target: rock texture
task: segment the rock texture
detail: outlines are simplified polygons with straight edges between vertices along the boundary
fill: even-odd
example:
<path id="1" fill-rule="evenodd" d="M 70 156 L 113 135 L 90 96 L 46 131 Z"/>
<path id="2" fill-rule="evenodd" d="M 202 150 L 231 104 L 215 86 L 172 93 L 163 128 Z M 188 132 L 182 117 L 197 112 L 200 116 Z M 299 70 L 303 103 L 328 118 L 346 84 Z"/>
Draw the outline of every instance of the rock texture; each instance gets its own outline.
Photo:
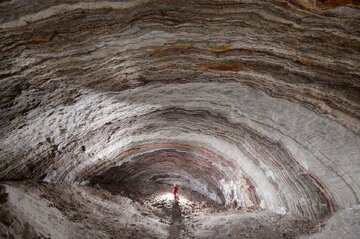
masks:
<path id="1" fill-rule="evenodd" d="M 66 185 L 68 194 L 89 190 L 88 186 L 116 194 L 114 188 L 130 185 L 160 185 L 151 192 L 155 195 L 164 193 L 163 187 L 174 183 L 226 209 L 238 210 L 234 217 L 244 217 L 239 214 L 250 210 L 257 215 L 282 215 L 293 219 L 318 223 L 338 211 L 360 204 L 360 14 L 358 1 L 337 0 L 207 1 L 74 1 L 14 0 L 0 2 L 0 177 L 10 194 L 7 210 L 28 223 L 24 212 L 47 211 L 51 209 L 34 204 L 36 192 L 25 197 L 30 208 L 16 211 L 16 195 L 27 194 L 24 188 L 31 182 L 32 188 L 45 187 L 44 192 L 51 194 L 50 187 L 34 181 L 45 181 L 61 192 L 58 185 Z M 166 230 L 160 229 L 150 236 L 128 228 L 125 236 L 166 237 Z M 58 207 L 59 213 L 69 221 L 64 227 L 71 231 L 77 230 L 64 208 Z M 107 226 L 95 228 L 97 237 L 107 237 L 113 232 Z M 273 238 L 297 236 L 307 231 L 299 229 L 297 233 L 271 234 Z M 47 237 L 46 230 L 34 225 L 28 231 Z M 209 233 L 216 232 L 216 222 L 222 222 L 223 214 L 213 220 L 215 227 Z M 114 206 L 105 205 L 98 210 L 101 215 Z M 122 228 L 123 223 L 108 220 L 107 224 Z M 359 217 L 353 217 L 352 228 L 359 224 Z M 230 237 L 235 235 L 223 232 L 222 237 Z M 71 232 L 67 238 L 80 237 Z M 55 231 L 50 237 L 61 238 Z M 147 227 L 160 228 L 156 223 Z M 10 181 L 25 181 L 16 185 Z M 86 198 L 80 198 L 81 203 L 86 204 Z M 206 228 L 206 221 L 199 228 Z M 284 222 L 278 219 L 277 226 Z"/>

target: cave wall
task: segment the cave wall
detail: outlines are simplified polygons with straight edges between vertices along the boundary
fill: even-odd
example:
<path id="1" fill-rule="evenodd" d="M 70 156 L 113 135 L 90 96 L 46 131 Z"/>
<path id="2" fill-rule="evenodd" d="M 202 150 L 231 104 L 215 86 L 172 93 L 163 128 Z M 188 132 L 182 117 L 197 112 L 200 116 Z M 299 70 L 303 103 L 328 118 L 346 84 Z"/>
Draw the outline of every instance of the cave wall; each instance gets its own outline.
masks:
<path id="1" fill-rule="evenodd" d="M 0 180 L 15 181 L 29 179 L 58 183 L 82 184 L 113 183 L 123 180 L 149 180 L 168 183 L 175 182 L 225 204 L 236 203 L 241 206 L 288 213 L 294 216 L 315 219 L 324 218 L 337 210 L 359 204 L 360 190 L 360 140 L 359 39 L 360 13 L 357 1 L 104 1 L 13 1 L 0 2 Z"/>

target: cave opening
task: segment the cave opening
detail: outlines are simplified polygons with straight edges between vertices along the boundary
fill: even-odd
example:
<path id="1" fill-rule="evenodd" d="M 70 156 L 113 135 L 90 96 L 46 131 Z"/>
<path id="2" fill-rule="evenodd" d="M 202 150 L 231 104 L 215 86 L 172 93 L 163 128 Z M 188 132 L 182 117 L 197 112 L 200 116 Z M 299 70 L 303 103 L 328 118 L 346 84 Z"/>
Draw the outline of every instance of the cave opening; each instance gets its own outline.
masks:
<path id="1" fill-rule="evenodd" d="M 166 201 L 171 204 L 173 197 L 171 193 L 172 185 L 176 184 L 180 187 L 179 198 L 179 205 L 184 206 L 189 203 L 201 204 L 203 208 L 208 207 L 208 210 L 216 211 L 237 210 L 244 209 L 247 205 L 242 201 L 244 197 L 243 192 L 239 186 L 226 184 L 226 182 L 233 182 L 232 176 L 238 175 L 233 165 L 210 151 L 184 144 L 168 144 L 156 149 L 152 148 L 150 152 L 142 151 L 137 155 L 117 166 L 110 165 L 102 169 L 89 178 L 85 180 L 87 185 L 107 190 L 113 194 L 119 194 L 126 195 L 137 201 Z M 255 209 L 254 203 L 251 203 L 252 209 Z M 115 160 L 121 162 L 123 160 Z"/>

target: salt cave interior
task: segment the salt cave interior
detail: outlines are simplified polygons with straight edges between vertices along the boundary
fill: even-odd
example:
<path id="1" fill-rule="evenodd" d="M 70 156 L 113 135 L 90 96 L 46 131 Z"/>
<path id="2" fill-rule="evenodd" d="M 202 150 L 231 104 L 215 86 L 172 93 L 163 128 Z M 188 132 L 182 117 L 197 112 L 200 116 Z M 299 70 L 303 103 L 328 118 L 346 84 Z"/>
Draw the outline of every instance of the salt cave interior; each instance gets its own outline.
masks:
<path id="1" fill-rule="evenodd" d="M 52 238 L 56 239 L 113 238 L 248 238 L 360 239 L 360 2 L 356 0 L 193 0 L 1 0 L 0 5 L 0 238 Z M 178 199 L 174 199 L 172 189 L 174 182 L 179 188 Z"/>

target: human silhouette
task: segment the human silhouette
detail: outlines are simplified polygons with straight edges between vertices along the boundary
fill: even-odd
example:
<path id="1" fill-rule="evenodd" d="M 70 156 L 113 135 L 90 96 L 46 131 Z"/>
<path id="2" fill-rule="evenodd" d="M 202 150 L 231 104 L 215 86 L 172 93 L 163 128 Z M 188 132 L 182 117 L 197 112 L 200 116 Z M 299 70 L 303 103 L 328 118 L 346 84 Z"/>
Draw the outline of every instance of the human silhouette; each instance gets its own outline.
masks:
<path id="1" fill-rule="evenodd" d="M 172 192 L 173 190 L 174 200 L 177 200 L 177 194 L 179 189 L 178 188 L 177 184 L 174 183 L 173 188 Z"/>

